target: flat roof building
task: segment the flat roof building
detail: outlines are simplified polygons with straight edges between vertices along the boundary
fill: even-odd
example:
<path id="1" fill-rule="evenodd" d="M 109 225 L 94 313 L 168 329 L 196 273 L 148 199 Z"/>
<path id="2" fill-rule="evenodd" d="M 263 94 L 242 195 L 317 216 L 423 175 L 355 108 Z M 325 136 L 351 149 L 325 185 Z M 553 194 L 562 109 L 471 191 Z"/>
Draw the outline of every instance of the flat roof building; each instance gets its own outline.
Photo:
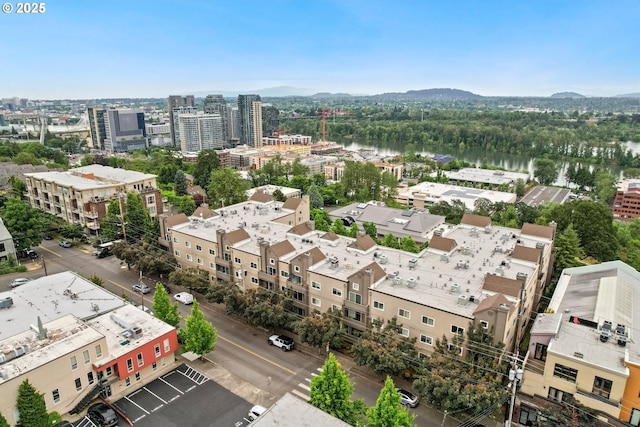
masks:
<path id="1" fill-rule="evenodd" d="M 640 217 L 640 180 L 634 179 L 629 179 L 618 182 L 616 193 L 613 204 L 612 211 L 614 218 L 623 219 L 631 219 Z"/>
<path id="2" fill-rule="evenodd" d="M 475 201 L 481 198 L 485 198 L 489 200 L 493 203 L 501 202 L 510 203 L 515 203 L 517 197 L 515 193 L 502 192 L 477 188 L 472 188 L 453 185 L 428 182 L 421 182 L 414 186 L 402 185 L 398 187 L 398 194 L 396 198 L 396 202 L 406 205 L 421 208 L 425 208 L 443 201 L 451 204 L 455 200 L 459 200 L 464 203 L 467 209 L 471 210 L 475 209 Z"/>

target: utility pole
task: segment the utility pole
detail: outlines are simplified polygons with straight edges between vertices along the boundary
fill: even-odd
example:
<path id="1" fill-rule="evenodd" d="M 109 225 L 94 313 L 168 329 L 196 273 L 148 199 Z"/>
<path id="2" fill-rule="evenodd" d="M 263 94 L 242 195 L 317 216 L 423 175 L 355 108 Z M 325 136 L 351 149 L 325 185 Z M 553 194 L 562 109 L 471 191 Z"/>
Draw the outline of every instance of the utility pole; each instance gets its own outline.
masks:
<path id="1" fill-rule="evenodd" d="M 43 254 L 42 257 L 41 255 L 44 270 L 45 274 L 45 276 L 48 276 L 46 265 L 45 258 Z"/>
<path id="2" fill-rule="evenodd" d="M 509 377 L 511 388 L 511 399 L 509 409 L 509 415 L 508 420 L 505 425 L 505 427 L 511 427 L 512 422 L 515 403 L 515 399 L 516 395 L 518 382 L 522 380 L 523 374 L 523 370 L 520 368 L 518 368 L 518 353 L 512 357 L 512 368 L 509 372 Z"/>
<path id="3" fill-rule="evenodd" d="M 126 231 L 124 217 L 123 205 L 122 200 L 122 193 L 118 196 L 120 208 L 120 215 L 122 231 L 124 241 L 127 242 Z"/>
<path id="4" fill-rule="evenodd" d="M 441 423 L 441 427 L 445 427 L 446 417 L 447 419 L 448 411 L 446 410 L 444 410 L 444 414 L 443 419 Z"/>

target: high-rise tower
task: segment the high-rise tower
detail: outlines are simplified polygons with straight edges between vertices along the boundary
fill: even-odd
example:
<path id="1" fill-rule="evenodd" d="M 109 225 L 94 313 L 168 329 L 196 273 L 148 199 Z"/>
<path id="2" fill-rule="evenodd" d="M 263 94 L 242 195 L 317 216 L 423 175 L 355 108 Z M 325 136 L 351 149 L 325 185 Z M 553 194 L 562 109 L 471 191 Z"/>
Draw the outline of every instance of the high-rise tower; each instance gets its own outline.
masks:
<path id="1" fill-rule="evenodd" d="M 171 133 L 171 137 L 172 145 L 179 146 L 179 141 L 176 140 L 175 132 L 177 125 L 177 120 L 174 120 L 174 108 L 179 107 L 195 107 L 195 99 L 193 95 L 182 96 L 180 95 L 173 95 L 168 97 L 168 104 L 169 120 Z"/>
<path id="2" fill-rule="evenodd" d="M 204 101 L 204 105 L 203 109 L 205 114 L 219 114 L 222 120 L 222 138 L 225 145 L 228 145 L 231 139 L 231 109 L 224 99 L 222 95 L 207 95 Z"/>
<path id="3" fill-rule="evenodd" d="M 262 118 L 261 99 L 259 95 L 250 95 L 238 95 L 238 103 L 240 131 L 240 143 L 243 144 L 254 147 L 260 147 L 262 144 Z"/>

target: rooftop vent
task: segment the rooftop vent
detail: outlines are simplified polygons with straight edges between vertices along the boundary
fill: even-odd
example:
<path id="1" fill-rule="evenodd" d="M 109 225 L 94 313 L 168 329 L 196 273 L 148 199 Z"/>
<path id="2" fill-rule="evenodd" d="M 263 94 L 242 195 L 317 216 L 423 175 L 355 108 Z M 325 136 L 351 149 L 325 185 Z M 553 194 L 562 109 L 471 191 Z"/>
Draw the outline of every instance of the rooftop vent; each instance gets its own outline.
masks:
<path id="1" fill-rule="evenodd" d="M 402 278 L 400 276 L 396 276 L 393 280 L 393 286 L 398 286 L 402 285 Z"/>
<path id="2" fill-rule="evenodd" d="M 450 293 L 459 293 L 460 291 L 460 285 L 456 283 L 453 283 L 450 289 Z"/>
<path id="3" fill-rule="evenodd" d="M 447 254 L 442 254 L 441 257 L 441 261 L 448 263 L 449 261 L 449 255 Z"/>
<path id="4" fill-rule="evenodd" d="M 388 257 L 385 255 L 380 255 L 379 259 L 379 263 L 382 264 L 387 264 L 388 262 Z"/>
<path id="5" fill-rule="evenodd" d="M 417 284 L 416 278 L 410 277 L 407 281 L 407 287 L 411 288 L 415 288 Z"/>
<path id="6" fill-rule="evenodd" d="M 410 269 L 415 269 L 417 265 L 417 259 L 413 258 L 414 259 L 410 259 L 408 265 Z"/>
<path id="7" fill-rule="evenodd" d="M 458 305 L 465 306 L 466 306 L 468 301 L 468 297 L 465 295 L 459 295 L 458 298 L 457 303 L 458 301 Z"/>

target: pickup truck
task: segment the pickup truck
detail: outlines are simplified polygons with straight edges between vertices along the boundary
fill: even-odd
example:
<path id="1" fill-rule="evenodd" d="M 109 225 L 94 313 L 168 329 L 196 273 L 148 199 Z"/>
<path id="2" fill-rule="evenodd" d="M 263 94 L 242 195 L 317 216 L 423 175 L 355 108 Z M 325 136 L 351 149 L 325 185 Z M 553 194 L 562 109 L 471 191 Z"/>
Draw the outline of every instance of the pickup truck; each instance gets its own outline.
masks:
<path id="1" fill-rule="evenodd" d="M 273 335 L 268 338 L 268 344 L 276 346 L 280 348 L 284 351 L 289 351 L 294 349 L 294 340 L 289 337 L 281 335 Z"/>

